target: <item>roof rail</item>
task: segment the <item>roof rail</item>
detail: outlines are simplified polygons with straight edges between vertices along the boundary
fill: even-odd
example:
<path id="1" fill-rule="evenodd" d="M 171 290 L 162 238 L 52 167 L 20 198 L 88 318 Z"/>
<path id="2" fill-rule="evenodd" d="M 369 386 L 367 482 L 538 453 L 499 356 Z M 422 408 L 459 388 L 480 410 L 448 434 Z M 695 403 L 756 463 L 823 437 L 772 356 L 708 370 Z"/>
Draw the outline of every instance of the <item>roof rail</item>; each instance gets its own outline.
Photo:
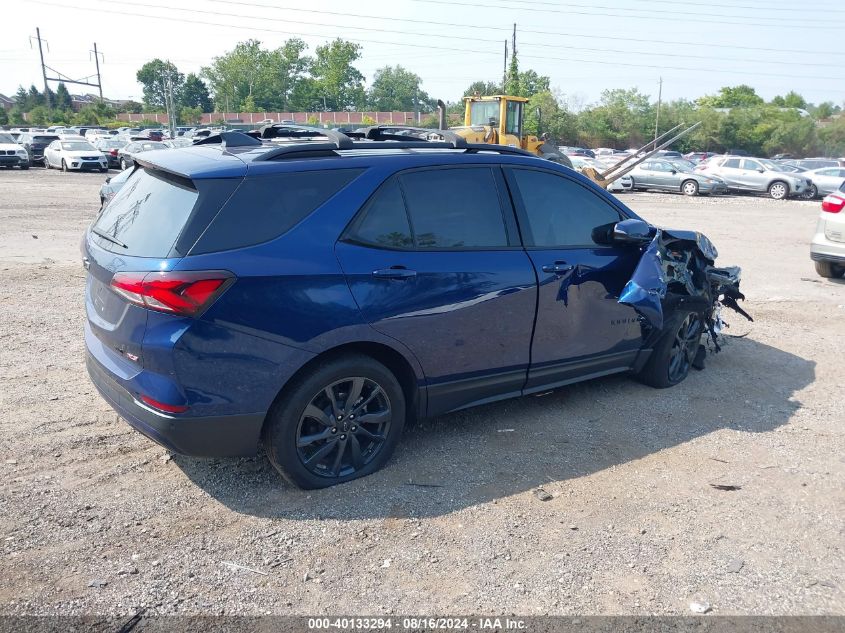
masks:
<path id="1" fill-rule="evenodd" d="M 192 145 L 215 144 L 221 144 L 224 149 L 229 148 L 238 147 L 257 146 L 262 145 L 262 142 L 253 136 L 239 131 L 229 131 L 215 134 L 194 141 Z"/>
<path id="2" fill-rule="evenodd" d="M 335 130 L 327 128 L 318 128 L 307 126 L 290 125 L 282 124 L 263 125 L 260 129 L 260 137 L 264 139 L 287 138 L 308 138 L 316 136 L 322 136 L 330 140 L 336 149 L 348 149 L 352 142 L 350 138 L 344 134 Z"/>
<path id="3" fill-rule="evenodd" d="M 427 141 L 415 139 L 398 141 L 394 140 L 350 142 L 350 145 L 339 148 L 331 143 L 318 143 L 314 142 L 292 143 L 270 148 L 264 153 L 254 159 L 256 161 L 268 161 L 283 158 L 304 158 L 334 156 L 339 156 L 338 149 L 359 151 L 376 150 L 397 150 L 454 149 L 462 150 L 466 153 L 492 153 L 536 157 L 536 155 L 521 149 L 508 146 L 489 144 L 467 144 L 462 137 L 449 133 L 459 139 L 458 143 L 451 141 Z"/>

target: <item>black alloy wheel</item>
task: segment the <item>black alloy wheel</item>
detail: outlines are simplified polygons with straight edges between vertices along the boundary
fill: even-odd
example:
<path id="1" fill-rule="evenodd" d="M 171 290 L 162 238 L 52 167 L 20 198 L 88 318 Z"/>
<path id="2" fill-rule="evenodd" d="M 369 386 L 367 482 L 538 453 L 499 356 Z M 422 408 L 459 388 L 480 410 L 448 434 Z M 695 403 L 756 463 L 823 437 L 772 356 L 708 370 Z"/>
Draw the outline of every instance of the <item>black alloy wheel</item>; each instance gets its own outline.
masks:
<path id="1" fill-rule="evenodd" d="M 390 401 L 385 390 L 373 380 L 358 376 L 341 379 L 327 386 L 313 397 L 300 418 L 296 436 L 297 453 L 303 466 L 314 475 L 335 478 L 345 478 L 360 470 L 376 457 L 386 441 L 393 415 Z"/>
<path id="2" fill-rule="evenodd" d="M 670 383 L 675 384 L 681 381 L 687 376 L 698 349 L 701 332 L 701 320 L 697 314 L 689 312 L 676 332 L 670 351 L 668 370 L 668 379 Z"/>

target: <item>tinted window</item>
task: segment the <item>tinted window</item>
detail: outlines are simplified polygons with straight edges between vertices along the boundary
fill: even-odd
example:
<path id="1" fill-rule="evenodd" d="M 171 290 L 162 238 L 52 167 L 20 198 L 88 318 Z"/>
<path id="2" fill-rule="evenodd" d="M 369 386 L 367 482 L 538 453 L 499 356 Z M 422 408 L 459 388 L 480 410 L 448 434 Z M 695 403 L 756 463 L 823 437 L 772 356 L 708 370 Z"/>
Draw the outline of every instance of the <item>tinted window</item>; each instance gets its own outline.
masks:
<path id="1" fill-rule="evenodd" d="M 397 179 L 394 178 L 380 188 L 365 207 L 362 215 L 350 231 L 351 238 L 358 242 L 394 248 L 404 248 L 413 247 L 414 243 L 401 191 Z"/>
<path id="2" fill-rule="evenodd" d="M 129 178 L 93 226 L 93 234 L 98 232 L 123 243 L 125 247 L 98 235 L 94 235 L 100 246 L 110 251 L 131 256 L 152 257 L 167 257 L 192 210 L 198 197 L 197 191 L 189 186 L 190 182 L 160 177 L 146 170 L 139 170 Z"/>
<path id="3" fill-rule="evenodd" d="M 762 165 L 756 161 L 747 159 L 742 159 L 742 168 L 748 170 L 756 170 L 762 168 Z"/>
<path id="4" fill-rule="evenodd" d="M 722 164 L 722 167 L 731 168 L 740 168 L 740 159 L 735 158 L 725 160 Z"/>
<path id="5" fill-rule="evenodd" d="M 250 246 L 271 240 L 282 235 L 329 199 L 360 174 L 361 170 L 346 169 L 288 173 L 246 178 L 220 211 L 191 252 L 197 254 Z"/>
<path id="6" fill-rule="evenodd" d="M 529 240 L 533 245 L 547 247 L 593 245 L 592 231 L 595 227 L 621 220 L 620 214 L 612 205 L 584 186 L 560 176 L 546 172 L 514 168 L 513 173 L 522 199 L 529 226 Z"/>
<path id="7" fill-rule="evenodd" d="M 407 173 L 400 177 L 417 247 L 424 248 L 500 247 L 508 244 L 496 183 L 491 169 L 487 167 L 448 168 Z"/>

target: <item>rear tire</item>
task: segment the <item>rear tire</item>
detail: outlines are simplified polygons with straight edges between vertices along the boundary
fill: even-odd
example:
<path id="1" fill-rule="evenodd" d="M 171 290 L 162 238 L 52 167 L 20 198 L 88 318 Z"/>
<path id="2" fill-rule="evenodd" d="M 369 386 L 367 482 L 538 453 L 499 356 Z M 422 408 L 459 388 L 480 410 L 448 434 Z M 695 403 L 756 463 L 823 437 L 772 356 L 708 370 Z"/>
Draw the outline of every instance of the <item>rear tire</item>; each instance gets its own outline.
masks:
<path id="1" fill-rule="evenodd" d="M 785 182 L 781 181 L 776 181 L 771 183 L 768 189 L 768 192 L 771 198 L 777 200 L 782 200 L 787 198 L 789 193 L 789 187 Z"/>
<path id="2" fill-rule="evenodd" d="M 382 468 L 390 457 L 401 435 L 406 416 L 405 397 L 400 384 L 391 371 L 370 357 L 358 354 L 350 354 L 321 363 L 287 387 L 268 413 L 263 432 L 264 445 L 269 460 L 285 479 L 296 486 L 307 489 L 324 488 L 370 474 Z M 334 405 L 328 396 L 329 392 L 334 396 Z"/>
<path id="3" fill-rule="evenodd" d="M 26 165 L 21 165 L 19 166 L 21 170 L 28 170 L 30 166 L 28 164 Z"/>
<path id="4" fill-rule="evenodd" d="M 814 185 L 810 185 L 805 191 L 800 198 L 807 200 L 811 200 L 815 199 L 818 195 L 818 188 Z"/>
<path id="5" fill-rule="evenodd" d="M 127 169 L 126 161 L 122 158 L 120 160 L 119 166 L 120 164 L 120 170 L 123 171 L 126 169 Z"/>
<path id="6" fill-rule="evenodd" d="M 840 266 L 828 261 L 814 261 L 815 268 L 818 275 L 824 278 L 832 278 L 830 279 L 841 278 L 845 273 L 845 266 Z"/>
<path id="7" fill-rule="evenodd" d="M 638 379 L 644 383 L 656 388 L 667 388 L 680 383 L 687 377 L 698 352 L 703 326 L 700 314 L 691 310 L 678 309 L 668 319 L 664 327 L 664 333 L 657 342 L 649 359 L 638 375 Z"/>
<path id="8" fill-rule="evenodd" d="M 685 195 L 690 196 L 694 196 L 698 195 L 699 191 L 699 187 L 698 182 L 692 179 L 682 181 L 681 188 L 681 192 Z"/>

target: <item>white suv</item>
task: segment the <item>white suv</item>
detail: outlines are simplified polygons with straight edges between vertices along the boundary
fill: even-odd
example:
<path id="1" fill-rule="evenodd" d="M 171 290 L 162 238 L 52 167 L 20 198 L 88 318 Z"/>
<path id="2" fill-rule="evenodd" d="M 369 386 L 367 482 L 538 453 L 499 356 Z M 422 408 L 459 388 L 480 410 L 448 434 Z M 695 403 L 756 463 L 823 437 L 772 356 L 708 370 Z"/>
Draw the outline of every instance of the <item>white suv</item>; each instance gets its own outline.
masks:
<path id="1" fill-rule="evenodd" d="M 811 257 L 815 262 L 816 271 L 821 276 L 827 278 L 841 278 L 845 273 L 845 183 L 842 183 L 840 190 L 825 197 L 822 203 L 822 209 L 811 245 Z"/>
<path id="2" fill-rule="evenodd" d="M 778 169 L 777 165 L 765 159 L 731 156 L 718 156 L 696 167 L 696 172 L 703 172 L 707 175 L 715 175 L 721 177 L 727 184 L 730 191 L 766 192 L 774 199 L 778 200 L 785 199 L 790 196 L 801 196 L 812 184 L 810 180 L 798 174 L 787 173 Z"/>

